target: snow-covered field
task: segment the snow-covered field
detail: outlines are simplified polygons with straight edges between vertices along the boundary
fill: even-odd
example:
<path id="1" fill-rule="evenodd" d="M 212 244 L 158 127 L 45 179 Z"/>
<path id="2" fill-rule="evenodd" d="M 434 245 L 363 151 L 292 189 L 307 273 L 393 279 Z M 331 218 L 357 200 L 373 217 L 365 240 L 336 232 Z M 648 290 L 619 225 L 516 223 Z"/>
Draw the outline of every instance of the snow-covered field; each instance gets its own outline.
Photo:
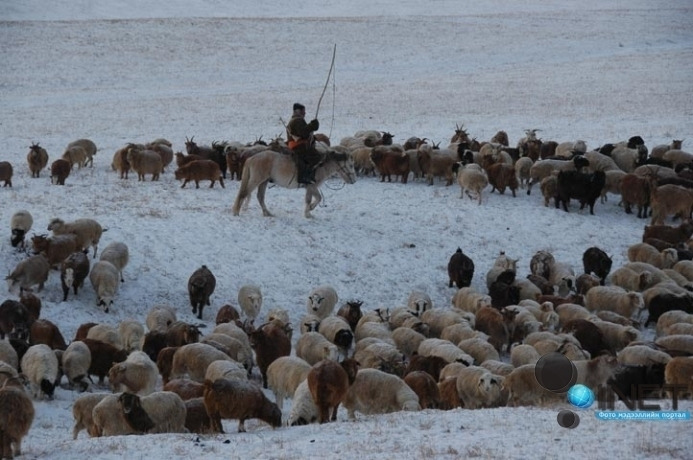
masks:
<path id="1" fill-rule="evenodd" d="M 116 323 L 128 317 L 142 321 L 149 307 L 163 302 L 177 307 L 179 319 L 196 322 L 187 301 L 186 280 L 203 263 L 217 276 L 217 287 L 203 320 L 210 330 L 219 306 L 235 302 L 239 286 L 251 282 L 262 286 L 265 311 L 277 306 L 288 310 L 295 325 L 304 312 L 307 291 L 320 284 L 333 284 L 341 300 L 360 298 L 364 309 L 402 306 L 411 290 L 428 291 L 437 307 L 448 307 L 454 290 L 447 287 L 446 261 L 459 246 L 476 261 L 475 287 L 484 291 L 484 276 L 500 250 L 519 260 L 520 276 L 528 274 L 530 257 L 541 248 L 580 271 L 583 251 L 594 244 L 613 255 L 615 268 L 626 261 L 625 248 L 640 240 L 644 223 L 617 206 L 617 196 L 595 207 L 595 215 L 543 207 L 539 191 L 518 196 L 487 194 L 482 206 L 460 196 L 459 186 L 383 183 L 375 178 L 360 178 L 353 186 L 331 181 L 322 189 L 324 201 L 310 220 L 303 218 L 303 192 L 269 188 L 266 200 L 275 217 L 263 218 L 255 199 L 238 218 L 229 212 L 239 184 L 228 180 L 225 188 L 181 188 L 169 168 L 159 182 L 122 180 L 110 168 L 112 154 L 126 143 L 166 137 L 181 151 L 187 135 L 204 144 L 224 140 L 247 142 L 279 135 L 295 101 L 304 102 L 311 118 L 327 76 L 333 45 L 337 45 L 334 74 L 320 108 L 321 131 L 336 141 L 361 129 L 387 130 L 400 142 L 415 134 L 446 145 L 459 122 L 478 140 L 488 140 L 499 128 L 507 131 L 513 146 L 528 128 L 539 128 L 543 140 L 585 140 L 589 148 L 641 134 L 649 147 L 681 138 L 688 152 L 693 138 L 693 7 L 686 1 L 513 2 L 311 1 L 289 6 L 285 2 L 157 1 L 74 1 L 6 0 L 0 3 L 0 134 L 4 143 L 0 159 L 14 164 L 13 187 L 0 189 L 0 271 L 9 272 L 22 257 L 9 244 L 9 219 L 18 208 L 34 214 L 34 233 L 45 233 L 50 218 L 95 218 L 106 228 L 100 247 L 117 240 L 129 244 L 131 258 L 113 310 L 107 315 L 97 308 L 90 284 L 63 303 L 58 273 L 52 273 L 42 294 L 43 316 L 56 323 L 69 341 L 82 322 Z M 160 435 L 71 440 L 73 391 L 59 389 L 53 401 L 36 403 L 37 416 L 23 446 L 25 459 L 193 457 L 218 458 L 494 458 L 691 458 L 691 422 L 602 422 L 593 417 L 594 408 L 580 413 L 581 423 L 574 431 L 558 427 L 556 415 L 569 404 L 545 408 L 437 411 L 370 416 L 349 423 L 341 410 L 337 423 L 272 430 L 262 422 L 248 422 L 249 434 L 237 434 L 235 421 L 225 421 L 226 436 Z M 51 186 L 47 171 L 31 180 L 25 159 L 30 143 L 39 142 L 55 160 L 71 140 L 88 136 L 100 147 L 92 168 L 73 171 L 65 187 Z M 693 410 L 688 400 L 679 408 Z"/>

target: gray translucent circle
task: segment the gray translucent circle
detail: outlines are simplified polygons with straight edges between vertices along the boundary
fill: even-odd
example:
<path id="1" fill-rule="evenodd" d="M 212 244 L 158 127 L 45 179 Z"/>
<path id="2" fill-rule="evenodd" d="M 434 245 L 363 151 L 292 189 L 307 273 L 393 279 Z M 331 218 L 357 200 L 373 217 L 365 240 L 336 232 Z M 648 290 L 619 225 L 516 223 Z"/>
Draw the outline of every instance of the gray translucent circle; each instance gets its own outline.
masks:
<path id="1" fill-rule="evenodd" d="M 563 410 L 558 413 L 557 421 L 560 427 L 572 429 L 575 428 L 579 425 L 579 415 L 569 410 Z"/>
<path id="2" fill-rule="evenodd" d="M 559 393 L 566 392 L 577 381 L 577 371 L 573 363 L 566 357 L 562 354 L 557 352 L 552 352 L 544 355 L 538 360 L 535 366 L 535 376 L 540 386 L 547 390 Z"/>

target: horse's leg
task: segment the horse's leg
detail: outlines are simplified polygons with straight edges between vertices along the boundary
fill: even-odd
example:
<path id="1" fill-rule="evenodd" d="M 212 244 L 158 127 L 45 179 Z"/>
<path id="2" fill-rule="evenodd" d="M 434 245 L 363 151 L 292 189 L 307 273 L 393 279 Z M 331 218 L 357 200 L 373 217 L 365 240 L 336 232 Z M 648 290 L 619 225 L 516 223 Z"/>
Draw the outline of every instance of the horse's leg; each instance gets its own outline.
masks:
<path id="1" fill-rule="evenodd" d="M 257 198 L 263 212 L 263 216 L 272 217 L 272 215 L 267 208 L 264 201 L 265 192 L 269 181 L 266 181 L 258 185 Z"/>
<path id="2" fill-rule="evenodd" d="M 311 211 L 315 209 L 321 201 L 322 197 L 321 195 L 315 186 L 307 187 L 306 194 L 306 204 L 307 208 Z"/>

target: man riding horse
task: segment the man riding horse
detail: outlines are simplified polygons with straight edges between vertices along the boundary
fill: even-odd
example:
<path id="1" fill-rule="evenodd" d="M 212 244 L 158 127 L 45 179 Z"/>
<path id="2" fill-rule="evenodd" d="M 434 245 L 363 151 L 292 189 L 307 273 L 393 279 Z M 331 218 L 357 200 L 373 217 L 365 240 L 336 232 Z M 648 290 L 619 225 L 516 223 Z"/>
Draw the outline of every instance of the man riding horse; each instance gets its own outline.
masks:
<path id="1" fill-rule="evenodd" d="M 306 123 L 305 118 L 305 106 L 297 102 L 293 106 L 293 113 L 291 118 L 286 127 L 288 144 L 289 148 L 293 153 L 298 173 L 298 184 L 315 184 L 315 169 L 321 161 L 322 155 L 315 149 L 314 144 L 313 132 L 319 129 L 319 123 L 317 119 L 313 119 L 310 123 Z"/>

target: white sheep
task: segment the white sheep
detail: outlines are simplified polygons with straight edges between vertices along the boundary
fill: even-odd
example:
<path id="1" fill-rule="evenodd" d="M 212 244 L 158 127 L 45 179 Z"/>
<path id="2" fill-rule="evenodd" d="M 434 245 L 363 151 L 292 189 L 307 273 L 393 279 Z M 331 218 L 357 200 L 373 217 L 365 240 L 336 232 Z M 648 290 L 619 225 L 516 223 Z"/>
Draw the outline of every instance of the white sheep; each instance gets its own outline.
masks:
<path id="1" fill-rule="evenodd" d="M 252 321 L 258 317 L 263 303 L 263 296 L 260 287 L 256 285 L 244 285 L 239 289 L 237 298 L 238 304 L 245 315 L 245 317 Z"/>
<path id="2" fill-rule="evenodd" d="M 152 175 L 152 181 L 158 180 L 161 172 L 163 171 L 163 163 L 160 156 L 156 151 L 150 150 L 141 150 L 134 148 L 129 148 L 127 152 L 126 158 L 133 171 L 137 172 L 139 181 L 144 181 L 147 173 Z"/>
<path id="3" fill-rule="evenodd" d="M 45 397 L 52 399 L 59 370 L 59 363 L 55 353 L 48 345 L 42 344 L 29 346 L 21 360 L 21 365 L 22 371 L 27 378 L 30 384 L 33 396 L 37 399 Z"/>
<path id="4" fill-rule="evenodd" d="M 627 291 L 634 291 L 641 292 L 651 286 L 653 281 L 653 275 L 648 271 L 644 271 L 639 273 L 626 267 L 619 267 L 610 273 L 607 278 L 607 282 L 612 285 L 617 286 Z"/>
<path id="5" fill-rule="evenodd" d="M 554 172 L 550 175 L 541 179 L 540 184 L 540 190 L 542 195 L 544 199 L 544 206 L 549 207 L 551 201 L 556 197 L 557 193 L 557 173 Z"/>
<path id="6" fill-rule="evenodd" d="M 429 331 L 430 337 L 440 337 L 444 329 L 449 326 L 454 324 L 469 323 L 457 311 L 450 309 L 432 309 L 424 312 L 421 316 L 421 320 L 429 326 Z"/>
<path id="7" fill-rule="evenodd" d="M 293 395 L 292 404 L 287 423 L 289 426 L 310 424 L 318 420 L 318 409 L 313 399 L 306 379 L 301 382 L 296 389 Z"/>
<path id="8" fill-rule="evenodd" d="M 660 269 L 665 269 L 673 267 L 678 261 L 678 255 L 676 249 L 671 248 L 665 249 L 661 252 L 652 245 L 645 243 L 637 243 L 630 246 L 627 251 L 627 255 L 630 262 L 646 262 Z"/>
<path id="9" fill-rule="evenodd" d="M 33 285 L 38 285 L 38 291 L 42 290 L 48 278 L 51 267 L 45 254 L 39 254 L 24 259 L 17 263 L 17 264 L 10 274 L 6 278 L 9 292 L 16 292 L 18 286 L 20 295 L 24 291 L 32 291 Z"/>
<path id="10" fill-rule="evenodd" d="M 500 357 L 495 348 L 486 340 L 478 338 L 471 338 L 460 341 L 457 345 L 461 350 L 473 357 L 476 364 L 480 364 L 488 360 L 500 361 Z"/>
<path id="11" fill-rule="evenodd" d="M 113 264 L 118 271 L 120 277 L 120 281 L 124 283 L 124 279 L 122 273 L 129 260 L 129 250 L 127 244 L 120 242 L 111 242 L 103 249 L 99 259 L 102 261 L 107 261 Z"/>
<path id="12" fill-rule="evenodd" d="M 550 271 L 548 280 L 550 284 L 558 287 L 558 295 L 564 297 L 570 295 L 571 291 L 575 291 L 576 281 L 576 277 L 575 272 L 571 266 L 566 263 L 555 261 L 550 267 Z"/>
<path id="13" fill-rule="evenodd" d="M 693 290 L 693 283 L 680 273 L 673 269 L 662 269 L 663 272 L 674 282 L 683 288 L 687 290 Z"/>
<path id="14" fill-rule="evenodd" d="M 398 327 L 392 331 L 392 338 L 394 341 L 397 349 L 407 357 L 409 357 L 418 352 L 418 349 L 421 342 L 426 339 L 426 336 L 408 327 Z"/>
<path id="15" fill-rule="evenodd" d="M 155 305 L 148 312 L 145 323 L 149 331 L 153 331 L 155 330 L 165 332 L 169 325 L 177 321 L 176 311 L 173 307 L 166 305 Z"/>
<path id="16" fill-rule="evenodd" d="M 119 405 L 124 413 L 125 418 L 128 418 L 128 414 L 134 412 L 139 409 L 144 411 L 153 423 L 153 427 L 146 429 L 142 427 L 135 426 L 137 432 L 156 433 L 186 433 L 185 422 L 187 410 L 185 403 L 179 395 L 173 392 L 167 391 L 159 391 L 143 397 L 129 393 L 123 393 L 119 398 Z M 134 417 L 134 421 L 139 421 L 139 417 Z"/>
<path id="17" fill-rule="evenodd" d="M 64 352 L 61 360 L 63 373 L 67 376 L 69 384 L 73 386 L 78 384 L 80 391 L 84 391 L 88 388 L 89 368 L 91 364 L 91 353 L 89 348 L 83 341 L 73 341 L 68 346 Z"/>
<path id="18" fill-rule="evenodd" d="M 136 431 L 127 423 L 118 399 L 122 393 L 110 394 L 106 396 L 94 406 L 92 413 L 92 420 L 94 433 L 94 437 L 127 435 L 136 433 Z"/>
<path id="19" fill-rule="evenodd" d="M 3 361 L 0 361 L 0 388 L 2 388 L 8 380 L 11 380 L 19 377 L 17 369 L 11 365 Z"/>
<path id="20" fill-rule="evenodd" d="M 479 170 L 469 165 L 459 167 L 457 175 L 457 181 L 460 187 L 460 198 L 464 198 L 465 193 L 471 199 L 477 199 L 480 206 L 482 203 L 482 192 L 488 185 L 488 178 L 485 172 Z"/>
<path id="21" fill-rule="evenodd" d="M 512 259 L 506 255 L 502 250 L 495 260 L 493 265 L 489 271 L 487 272 L 486 279 L 487 288 L 490 289 L 491 285 L 495 282 L 500 274 L 505 271 L 509 270 L 515 273 L 517 272 L 516 266 L 519 259 Z"/>
<path id="22" fill-rule="evenodd" d="M 662 157 L 663 160 L 671 162 L 675 168 L 678 164 L 690 164 L 693 160 L 693 154 L 687 152 L 680 149 L 670 149 L 663 154 Z"/>
<path id="23" fill-rule="evenodd" d="M 568 161 L 552 159 L 542 159 L 544 160 L 537 161 L 530 167 L 530 180 L 527 185 L 527 195 L 531 194 L 531 189 L 534 184 L 539 183 L 545 178 L 551 176 L 554 171 L 571 171 L 576 169 L 572 161 Z"/>
<path id="24" fill-rule="evenodd" d="M 131 319 L 127 319 L 120 322 L 118 328 L 118 333 L 122 341 L 122 348 L 129 352 L 137 350 L 141 350 L 145 334 L 143 325 L 137 321 Z"/>
<path id="25" fill-rule="evenodd" d="M 339 355 L 339 351 L 337 346 L 330 342 L 321 334 L 317 332 L 308 332 L 301 335 L 297 341 L 295 350 L 296 356 L 308 362 L 311 366 L 324 359 L 329 359 L 337 362 Z"/>
<path id="26" fill-rule="evenodd" d="M 525 300 L 535 300 L 543 294 L 540 288 L 529 280 L 525 278 L 518 278 L 514 280 L 513 285 L 519 287 L 520 291 L 519 295 L 520 301 Z"/>
<path id="27" fill-rule="evenodd" d="M 623 365 L 636 366 L 650 366 L 654 364 L 666 364 L 671 360 L 671 356 L 663 351 L 658 350 L 646 345 L 629 345 L 620 351 L 617 356 L 619 363 Z"/>
<path id="28" fill-rule="evenodd" d="M 247 370 L 238 362 L 230 360 L 218 360 L 210 363 L 207 367 L 205 374 L 205 379 L 213 382 L 218 379 L 222 378 L 230 380 L 234 379 L 247 380 Z"/>
<path id="29" fill-rule="evenodd" d="M 530 172 L 531 168 L 534 163 L 532 159 L 528 157 L 521 157 L 516 161 L 514 166 L 520 187 L 524 188 L 526 183 L 527 185 L 531 179 Z"/>
<path id="30" fill-rule="evenodd" d="M 387 322 L 375 322 L 371 321 L 365 322 L 360 321 L 357 325 L 354 335 L 356 342 L 358 342 L 365 338 L 372 337 L 381 339 L 387 341 L 392 341 L 391 332 Z"/>
<path id="31" fill-rule="evenodd" d="M 590 173 L 594 172 L 599 171 L 621 170 L 614 160 L 609 156 L 608 156 L 596 151 L 585 152 L 583 156 L 589 161 L 589 166 L 588 168 Z"/>
<path id="32" fill-rule="evenodd" d="M 585 297 L 585 305 L 588 310 L 593 311 L 597 311 L 606 310 L 615 312 L 627 318 L 638 319 L 645 305 L 642 294 L 635 292 L 629 292 L 616 286 L 596 286 L 588 291 Z"/>
<path id="33" fill-rule="evenodd" d="M 364 312 L 358 322 L 356 328 L 358 328 L 361 324 L 369 322 L 381 323 L 385 323 L 389 324 L 390 318 L 390 308 L 376 308 L 375 310 L 369 311 Z"/>
<path id="34" fill-rule="evenodd" d="M 457 379 L 456 385 L 458 394 L 464 403 L 466 408 L 471 409 L 497 407 L 501 401 L 501 385 L 504 378 L 493 374 L 485 368 L 476 366 L 471 366 L 460 370 Z"/>
<path id="35" fill-rule="evenodd" d="M 248 335 L 243 329 L 239 327 L 233 322 L 223 323 L 218 325 L 214 328 L 213 333 L 219 333 L 224 334 L 237 340 L 241 342 L 246 351 L 252 356 L 252 349 Z M 237 359 L 239 362 L 241 361 Z"/>
<path id="36" fill-rule="evenodd" d="M 600 203 L 606 203 L 608 200 L 608 193 L 620 195 L 621 193 L 621 183 L 626 172 L 619 170 L 610 170 L 605 172 L 605 184 L 602 190 L 600 197 Z"/>
<path id="37" fill-rule="evenodd" d="M 283 410 L 283 403 L 285 398 L 294 395 L 299 385 L 306 380 L 308 372 L 311 370 L 312 366 L 307 362 L 301 358 L 289 356 L 285 356 L 276 359 L 268 366 L 267 373 L 268 388 L 274 393 L 276 403 L 280 410 Z"/>
<path id="38" fill-rule="evenodd" d="M 13 346 L 9 342 L 4 340 L 0 340 L 0 362 L 3 362 L 9 365 L 16 370 L 18 369 L 19 361 L 18 355 L 16 351 Z"/>
<path id="39" fill-rule="evenodd" d="M 88 249 L 91 245 L 93 248 L 93 258 L 96 258 L 97 249 L 103 230 L 102 226 L 95 220 L 87 218 L 78 219 L 67 223 L 59 218 L 53 218 L 49 223 L 47 229 L 55 235 L 68 234 L 75 234 L 77 237 L 77 247 L 81 249 Z"/>
<path id="40" fill-rule="evenodd" d="M 651 264 L 644 262 L 629 262 L 622 265 L 624 267 L 634 271 L 637 273 L 649 272 L 651 276 L 651 284 L 647 287 L 666 281 L 671 281 L 669 277 L 660 269 L 656 267 Z M 675 268 L 678 263 L 673 267 Z"/>
<path id="41" fill-rule="evenodd" d="M 663 348 L 668 351 L 675 352 L 684 353 L 690 356 L 693 355 L 693 335 L 677 334 L 675 335 L 671 335 L 660 337 L 655 340 L 656 345 Z"/>
<path id="42" fill-rule="evenodd" d="M 511 364 L 499 361 L 488 360 L 480 364 L 480 366 L 490 371 L 493 375 L 506 376 L 515 369 Z"/>
<path id="43" fill-rule="evenodd" d="M 319 326 L 322 319 L 313 314 L 306 314 L 300 319 L 299 324 L 299 329 L 302 335 L 308 332 L 316 332 L 319 330 Z"/>
<path id="44" fill-rule="evenodd" d="M 245 344 L 240 340 L 226 334 L 218 333 L 213 333 L 199 339 L 199 343 L 207 344 L 212 346 L 223 352 L 233 360 L 239 363 L 247 369 L 251 370 L 254 363 L 253 358 L 253 352 L 249 345 Z"/>
<path id="45" fill-rule="evenodd" d="M 381 414 L 402 411 L 421 411 L 417 394 L 400 378 L 394 375 L 386 373 L 376 369 L 360 369 L 353 384 L 349 386 L 343 404 L 347 411 L 350 420 L 354 420 L 356 410 L 364 415 Z"/>
<path id="46" fill-rule="evenodd" d="M 460 362 L 470 366 L 474 362 L 474 358 L 449 341 L 435 338 L 429 338 L 422 342 L 419 347 L 418 354 L 422 356 L 437 356 L 444 359 L 447 363 L 456 362 Z"/>
<path id="47" fill-rule="evenodd" d="M 512 364 L 515 368 L 528 364 L 535 364 L 541 357 L 537 351 L 533 346 L 525 344 L 519 344 L 512 347 L 510 355 L 510 359 Z"/>
<path id="48" fill-rule="evenodd" d="M 108 343 L 118 349 L 124 349 L 122 338 L 118 330 L 111 326 L 104 324 L 96 324 L 89 329 L 85 338 L 97 340 L 104 343 Z"/>
<path id="49" fill-rule="evenodd" d="M 90 281 L 97 295 L 96 304 L 102 307 L 105 313 L 108 313 L 118 289 L 119 281 L 118 270 L 114 265 L 107 261 L 100 261 L 93 265 L 89 277 Z"/>
<path id="50" fill-rule="evenodd" d="M 664 333 L 666 329 L 672 325 L 679 323 L 693 324 L 693 315 L 680 310 L 672 310 L 662 314 L 657 321 L 656 328 L 656 335 L 659 336 L 665 335 Z"/>
<path id="51" fill-rule="evenodd" d="M 673 267 L 674 271 L 675 270 L 688 279 L 688 280 L 693 281 L 693 261 L 687 260 L 681 260 L 676 263 Z"/>
<path id="52" fill-rule="evenodd" d="M 377 340 L 364 347 L 354 351 L 353 358 L 359 362 L 362 368 L 375 368 L 387 371 L 396 374 L 404 370 L 406 356 L 393 344 L 388 343 Z"/>
<path id="53" fill-rule="evenodd" d="M 559 401 L 563 395 L 549 391 L 541 386 L 537 380 L 535 373 L 536 364 L 526 364 L 516 368 L 511 372 L 505 376 L 500 390 L 508 395 L 507 406 L 539 405 L 551 401 Z"/>
<path id="54" fill-rule="evenodd" d="M 403 326 L 404 322 L 412 318 L 416 318 L 419 322 L 421 320 L 413 314 L 406 306 L 400 306 L 390 310 L 389 318 L 388 322 L 391 330 L 395 330 L 395 329 Z"/>
<path id="55" fill-rule="evenodd" d="M 87 394 L 84 394 L 75 399 L 72 409 L 73 417 L 75 421 L 73 428 L 73 440 L 76 440 L 80 431 L 86 429 L 90 437 L 93 437 L 98 435 L 95 431 L 93 419 L 93 410 L 97 404 L 110 395 L 107 393 L 91 393 Z"/>
<path id="56" fill-rule="evenodd" d="M 619 364 L 617 358 L 611 355 L 601 355 L 589 360 L 574 361 L 573 363 L 577 371 L 577 379 L 576 384 L 581 384 L 586 386 L 596 392 L 598 388 L 605 385 L 610 378 L 614 376 L 618 369 Z"/>
<path id="57" fill-rule="evenodd" d="M 640 334 L 639 334 L 638 330 L 631 326 L 621 326 L 621 325 L 604 321 L 592 321 L 601 331 L 605 342 L 609 348 L 616 352 L 620 351 L 631 343 L 639 339 Z"/>
<path id="58" fill-rule="evenodd" d="M 440 338 L 455 343 L 459 343 L 460 341 L 472 338 L 481 338 L 484 340 L 488 339 L 488 335 L 480 331 L 473 329 L 473 325 L 468 323 L 460 323 L 447 326 L 441 333 Z"/>
<path id="59" fill-rule="evenodd" d="M 420 291 L 414 291 L 409 294 L 407 302 L 407 307 L 411 313 L 417 316 L 421 316 L 425 312 L 429 310 L 433 309 L 433 303 L 430 297 L 427 293 Z"/>
<path id="60" fill-rule="evenodd" d="M 124 390 L 142 396 L 148 395 L 154 392 L 156 386 L 159 373 L 156 363 L 151 360 L 147 354 L 141 351 L 134 351 L 128 355 L 125 361 L 119 363 L 115 363 L 110 369 L 108 374 L 109 382 L 113 388 L 114 392 Z"/>
<path id="61" fill-rule="evenodd" d="M 309 314 L 313 314 L 322 319 L 332 314 L 334 308 L 338 301 L 338 296 L 336 290 L 332 287 L 328 285 L 323 285 L 312 289 L 308 295 L 306 306 Z"/>
<path id="62" fill-rule="evenodd" d="M 457 290 L 453 296 L 452 301 L 454 308 L 472 313 L 476 313 L 476 311 L 484 307 L 491 307 L 491 299 L 489 295 L 480 293 L 474 288 L 470 287 L 466 287 Z"/>
<path id="63" fill-rule="evenodd" d="M 174 354 L 172 363 L 171 380 L 177 378 L 181 378 L 186 375 L 192 380 L 198 382 L 203 382 L 208 365 L 217 360 L 232 360 L 229 356 L 211 345 L 203 343 L 192 343 L 180 347 Z"/>
<path id="64" fill-rule="evenodd" d="M 25 249 L 25 236 L 32 227 L 33 223 L 32 215 L 26 210 L 19 210 L 12 215 L 10 220 L 11 240 L 11 246 L 16 247 L 20 246 Z"/>
<path id="65" fill-rule="evenodd" d="M 331 315 L 324 318 L 320 323 L 318 330 L 318 332 L 326 337 L 331 342 L 339 347 L 344 357 L 346 358 L 354 336 L 348 322 L 342 316 Z"/>
<path id="66" fill-rule="evenodd" d="M 280 321 L 283 329 L 286 333 L 289 339 L 292 340 L 292 334 L 293 330 L 288 312 L 284 308 L 275 307 L 268 312 L 266 321 L 269 322 L 276 321 Z"/>

